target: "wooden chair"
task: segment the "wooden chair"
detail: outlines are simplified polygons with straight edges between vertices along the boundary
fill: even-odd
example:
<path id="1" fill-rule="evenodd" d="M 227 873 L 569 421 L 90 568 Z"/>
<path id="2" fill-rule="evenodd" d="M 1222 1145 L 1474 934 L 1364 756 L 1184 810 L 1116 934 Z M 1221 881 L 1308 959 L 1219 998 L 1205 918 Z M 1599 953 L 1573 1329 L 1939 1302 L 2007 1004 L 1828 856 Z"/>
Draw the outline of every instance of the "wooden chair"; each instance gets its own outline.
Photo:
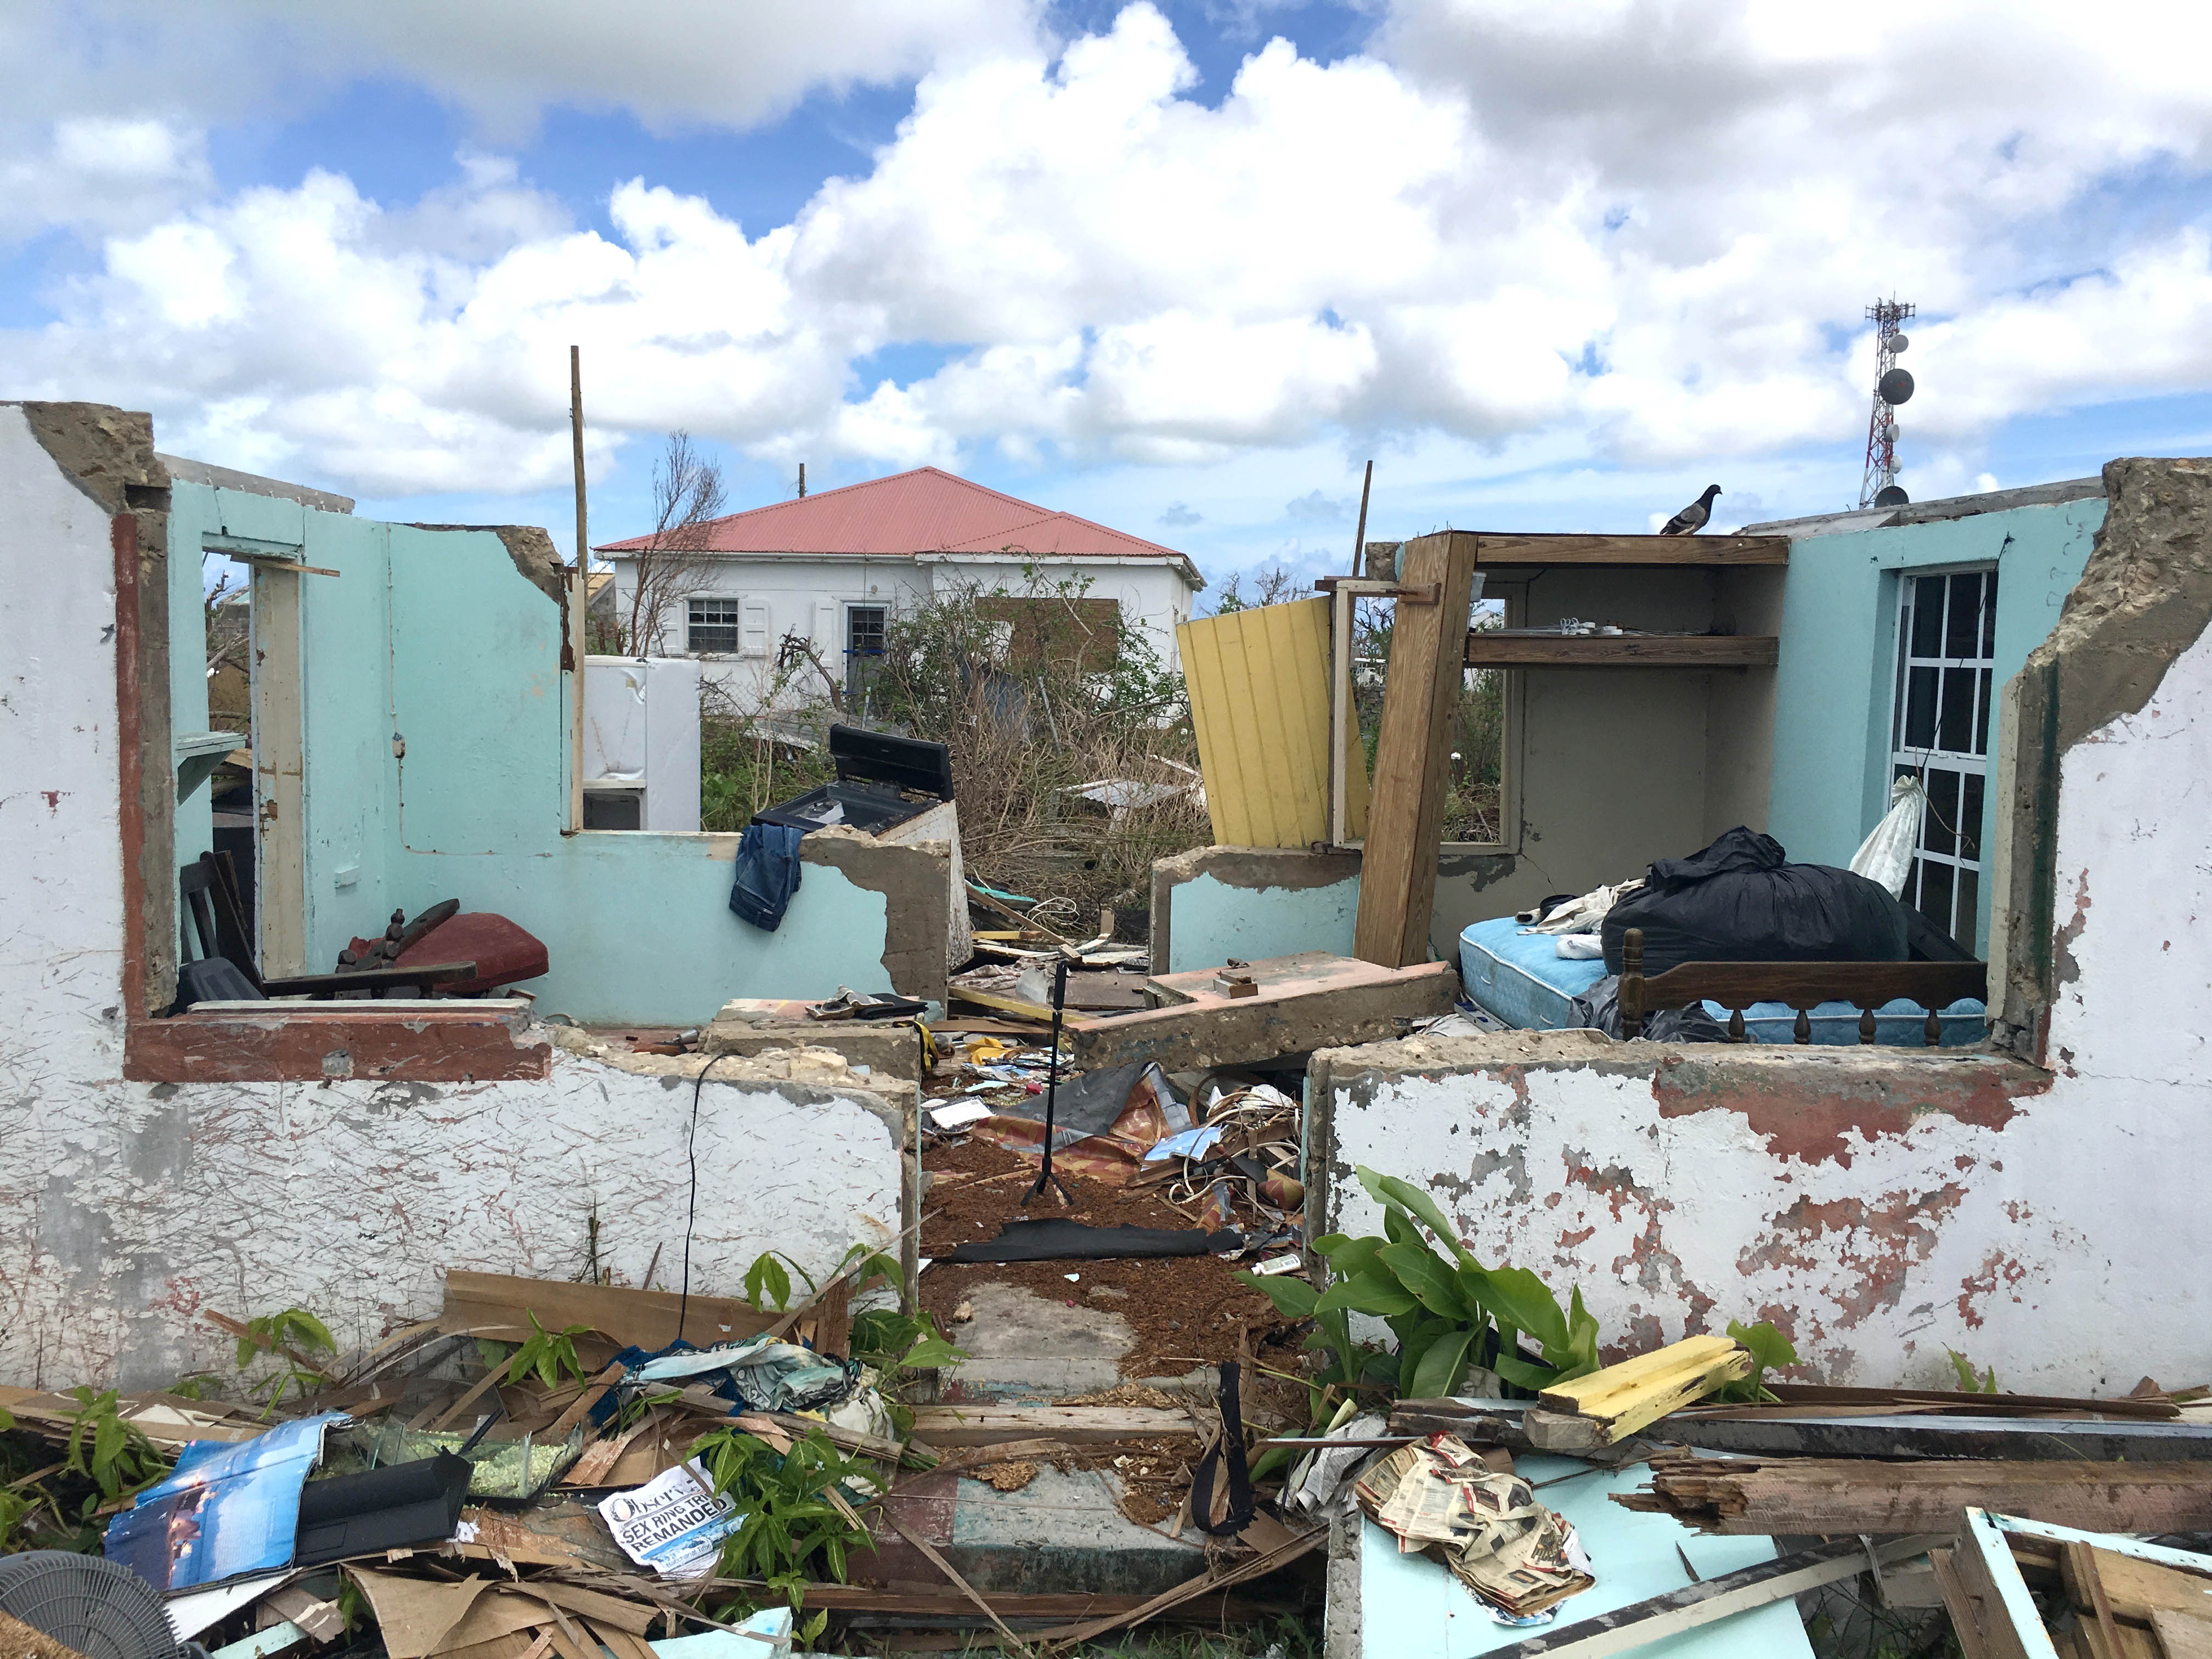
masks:
<path id="1" fill-rule="evenodd" d="M 405 987 L 427 992 L 435 986 L 474 977 L 475 963 L 443 963 L 422 967 L 264 978 L 258 970 L 253 949 L 247 939 L 239 890 L 227 853 L 208 852 L 179 871 L 179 885 L 189 926 L 182 931 L 182 961 L 222 957 L 237 968 L 263 999 L 305 995 L 319 1000 L 332 1000 L 343 994 L 370 995 Z M 193 935 L 198 934 L 198 952 L 193 948 Z"/>
<path id="2" fill-rule="evenodd" d="M 1650 978 L 1643 973 L 1643 931 L 1629 928 L 1623 937 L 1618 998 L 1623 1037 L 1640 1037 L 1646 1014 L 1711 1000 L 1729 1008 L 1728 1041 L 1748 1042 L 1743 1010 L 1759 1002 L 1781 1002 L 1796 1009 L 1793 1041 L 1801 1046 L 1811 1042 L 1810 1010 L 1827 1001 L 1845 1001 L 1859 1007 L 1858 1041 L 1864 1046 L 1876 1042 L 1875 1009 L 1895 999 L 1906 999 L 1924 1008 L 1923 1043 L 1930 1048 L 1941 1045 L 1942 1009 L 1964 997 L 1986 1001 L 1988 967 L 1986 962 L 1707 962 L 1682 963 Z"/>

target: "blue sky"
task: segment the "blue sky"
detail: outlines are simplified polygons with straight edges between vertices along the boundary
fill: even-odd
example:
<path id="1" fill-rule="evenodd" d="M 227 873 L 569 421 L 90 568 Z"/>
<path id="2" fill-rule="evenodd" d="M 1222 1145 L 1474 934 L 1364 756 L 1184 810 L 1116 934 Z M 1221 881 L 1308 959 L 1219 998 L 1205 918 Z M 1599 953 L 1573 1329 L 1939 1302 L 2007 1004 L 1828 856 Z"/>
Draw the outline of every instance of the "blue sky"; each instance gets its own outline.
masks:
<path id="1" fill-rule="evenodd" d="M 733 507 L 780 499 L 803 459 L 817 489 L 928 462 L 1189 551 L 1212 579 L 1278 560 L 1314 574 L 1349 560 L 1362 461 L 1376 461 L 1370 536 L 1440 526 L 1644 530 L 1713 482 L 1724 525 L 1854 504 L 1872 363 L 1863 306 L 1881 292 L 1917 300 L 1902 480 L 1917 498 L 2081 475 L 2118 453 L 2203 453 L 2212 433 L 2212 95 L 2201 88 L 2206 23 L 2164 9 L 1933 6 L 1907 21 L 1745 0 L 1573 8 L 1436 0 L 1334 4 L 824 1 L 808 6 L 549 1 L 526 42 L 489 6 L 213 0 L 183 20 L 139 0 L 90 0 L 0 19 L 0 351 L 17 395 L 88 398 L 153 409 L 163 447 L 356 495 L 365 512 L 410 520 L 542 522 L 567 546 L 566 343 L 584 341 L 596 540 L 640 529 L 659 434 L 683 425 L 725 463 Z"/>

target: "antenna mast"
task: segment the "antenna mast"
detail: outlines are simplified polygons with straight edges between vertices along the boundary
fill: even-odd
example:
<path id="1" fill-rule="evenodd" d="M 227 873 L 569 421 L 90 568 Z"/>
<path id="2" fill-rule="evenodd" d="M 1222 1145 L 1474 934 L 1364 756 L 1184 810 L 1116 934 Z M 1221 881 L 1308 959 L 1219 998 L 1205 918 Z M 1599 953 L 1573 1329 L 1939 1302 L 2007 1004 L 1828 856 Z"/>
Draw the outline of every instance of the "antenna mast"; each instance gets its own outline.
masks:
<path id="1" fill-rule="evenodd" d="M 1876 377 L 1859 507 L 1905 505 L 1910 498 L 1895 483 L 1897 467 L 1895 447 L 1899 429 L 1893 417 L 1895 407 L 1909 400 L 1914 391 L 1913 376 L 1896 365 L 1896 356 L 1908 348 L 1910 339 L 1899 328 L 1903 321 L 1917 313 L 1914 304 L 1891 300 L 1869 305 L 1864 315 L 1876 323 Z"/>

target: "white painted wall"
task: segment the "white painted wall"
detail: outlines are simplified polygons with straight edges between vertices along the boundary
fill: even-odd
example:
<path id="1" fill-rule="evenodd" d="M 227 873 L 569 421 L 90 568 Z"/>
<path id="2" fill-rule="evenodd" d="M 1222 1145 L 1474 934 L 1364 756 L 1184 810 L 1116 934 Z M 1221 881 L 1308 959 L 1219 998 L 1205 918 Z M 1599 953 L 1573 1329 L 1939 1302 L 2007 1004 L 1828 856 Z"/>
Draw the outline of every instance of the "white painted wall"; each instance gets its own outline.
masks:
<path id="1" fill-rule="evenodd" d="M 2174 1387 L 2212 1377 L 2212 1304 L 2194 1267 L 2212 1251 L 2212 1073 L 2206 1065 L 2212 981 L 2212 637 L 2200 637 L 2171 667 L 2145 709 L 2098 730 L 2063 756 L 2057 854 L 2060 983 L 2050 1036 L 2051 1074 L 1971 1054 L 1929 1062 L 1926 1086 L 1884 1097 L 1869 1062 L 1852 1051 L 1726 1058 L 1766 1084 L 1700 1085 L 1697 1070 L 1713 1050 L 1632 1051 L 1578 1033 L 1443 1045 L 1406 1066 L 1403 1044 L 1330 1055 L 1337 1170 L 1363 1163 L 1425 1184 L 1484 1260 L 1531 1267 L 1560 1291 L 1579 1284 L 1610 1341 L 1639 1347 L 1743 1317 L 1784 1323 L 1821 1381 L 1952 1387 L 1947 1346 L 1996 1370 L 2002 1387 L 2023 1391 L 2124 1393 L 2146 1374 Z M 1331 1179 L 1327 1223 L 1354 1232 L 1379 1231 L 1379 1216 L 1356 1182 Z M 1361 1055 L 1395 1054 L 1392 1074 L 1358 1075 Z"/>
<path id="2" fill-rule="evenodd" d="M 720 557 L 697 596 L 733 597 L 740 600 L 741 652 L 702 655 L 703 673 L 744 710 L 792 707 L 823 696 L 818 678 L 805 669 L 779 680 L 775 658 L 783 636 L 795 633 L 809 640 L 833 673 L 843 674 L 848 606 L 881 604 L 896 611 L 969 585 L 1019 592 L 1027 586 L 1026 568 L 1034 567 L 1042 582 L 1090 581 L 1086 597 L 1115 599 L 1169 672 L 1179 667 L 1175 628 L 1190 617 L 1194 594 L 1175 564 L 1163 559 L 1034 560 L 1024 556 L 935 555 L 902 559 L 741 554 Z M 626 619 L 635 577 L 633 561 L 615 559 L 617 613 Z M 672 655 L 686 650 L 686 617 L 672 613 L 658 648 Z"/>
<path id="3" fill-rule="evenodd" d="M 596 1209 L 605 1255 L 634 1283 L 659 1247 L 661 1282 L 673 1282 L 684 1238 L 692 1086 L 557 1050 L 547 1080 L 483 1085 L 144 1085 L 122 1081 L 122 928 L 112 568 L 106 515 L 55 468 L 15 407 L 0 406 L 0 1383 L 158 1385 L 198 1366 L 227 1371 L 229 1340 L 205 1322 L 207 1310 L 240 1317 L 301 1304 L 319 1313 L 343 1344 L 372 1339 L 403 1319 L 435 1310 L 445 1266 L 563 1278 L 581 1272 L 587 1224 Z M 855 1242 L 894 1243 L 901 1218 L 901 1115 L 864 1089 L 720 1079 L 705 1086 L 698 1119 L 699 1192 L 691 1284 L 704 1292 L 739 1295 L 744 1268 L 766 1248 L 786 1249 L 817 1276 Z"/>

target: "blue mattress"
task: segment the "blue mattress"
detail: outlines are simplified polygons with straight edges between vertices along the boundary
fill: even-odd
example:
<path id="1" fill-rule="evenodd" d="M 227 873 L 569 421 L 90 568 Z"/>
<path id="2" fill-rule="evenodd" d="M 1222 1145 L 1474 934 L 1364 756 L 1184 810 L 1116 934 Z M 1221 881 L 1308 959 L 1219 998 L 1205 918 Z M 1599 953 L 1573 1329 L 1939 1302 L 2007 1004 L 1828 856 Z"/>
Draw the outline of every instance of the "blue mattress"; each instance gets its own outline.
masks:
<path id="1" fill-rule="evenodd" d="M 1513 1026 L 1524 1029 L 1563 1030 L 1577 1023 L 1571 1002 L 1606 975 L 1601 961 L 1559 958 L 1554 935 L 1521 933 L 1521 924 L 1510 916 L 1473 924 L 1462 934 L 1461 963 L 1465 991 L 1478 1005 Z M 1924 1011 L 1902 998 L 1876 1010 L 1876 1043 L 1918 1048 L 1923 1042 Z M 1843 1046 L 1857 1045 L 1859 1011 L 1847 1001 L 1820 1004 L 1809 1016 L 1812 1043 Z M 1784 1003 L 1759 1003 L 1745 1011 L 1747 1034 L 1753 1041 L 1784 1045 L 1794 1043 L 1796 1011 Z M 1985 1010 L 1980 1001 L 1966 998 L 1942 1012 L 1942 1040 L 1944 1046 L 1972 1046 L 1986 1037 Z M 1725 1025 L 1729 1011 L 1708 1000 L 1705 1011 Z"/>

